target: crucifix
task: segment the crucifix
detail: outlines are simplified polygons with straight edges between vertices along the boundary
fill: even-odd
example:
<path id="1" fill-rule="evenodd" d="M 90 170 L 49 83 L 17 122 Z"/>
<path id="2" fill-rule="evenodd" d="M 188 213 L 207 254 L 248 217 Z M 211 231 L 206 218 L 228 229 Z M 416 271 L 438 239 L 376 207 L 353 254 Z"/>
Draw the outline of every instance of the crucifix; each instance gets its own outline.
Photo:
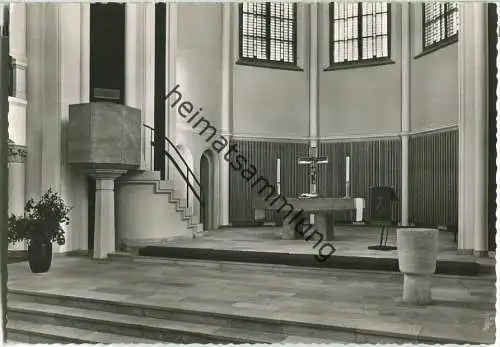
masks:
<path id="1" fill-rule="evenodd" d="M 309 165 L 310 185 L 310 192 L 307 194 L 303 194 L 307 197 L 318 197 L 316 186 L 316 181 L 318 165 L 328 163 L 328 156 L 318 156 L 317 147 L 310 147 L 309 156 L 305 157 L 299 157 L 298 162 L 299 165 Z"/>

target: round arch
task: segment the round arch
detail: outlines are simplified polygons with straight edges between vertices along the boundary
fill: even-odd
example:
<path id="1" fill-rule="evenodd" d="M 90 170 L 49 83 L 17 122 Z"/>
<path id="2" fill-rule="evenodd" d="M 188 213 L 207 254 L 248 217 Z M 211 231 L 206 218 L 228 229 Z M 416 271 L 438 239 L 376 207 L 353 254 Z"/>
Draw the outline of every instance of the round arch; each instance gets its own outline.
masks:
<path id="1" fill-rule="evenodd" d="M 219 199 L 219 159 L 212 149 L 206 149 L 202 154 L 200 158 L 200 182 L 203 189 L 203 204 L 200 208 L 200 220 L 203 224 L 205 230 L 212 230 L 218 228 L 219 220 L 218 221 L 219 207 L 218 203 Z"/>

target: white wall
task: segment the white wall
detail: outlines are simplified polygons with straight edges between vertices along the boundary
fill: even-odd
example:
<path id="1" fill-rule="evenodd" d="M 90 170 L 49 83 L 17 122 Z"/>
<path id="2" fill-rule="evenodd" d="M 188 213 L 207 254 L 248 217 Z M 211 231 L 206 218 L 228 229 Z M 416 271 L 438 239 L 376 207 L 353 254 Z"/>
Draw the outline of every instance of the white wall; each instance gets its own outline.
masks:
<path id="1" fill-rule="evenodd" d="M 233 132 L 235 136 L 267 137 L 282 138 L 307 138 L 309 134 L 309 91 L 308 72 L 309 50 L 308 28 L 309 24 L 308 11 L 306 5 L 298 2 L 297 15 L 298 19 L 297 30 L 297 57 L 298 65 L 304 71 L 291 71 L 240 65 L 234 65 L 233 96 Z M 234 63 L 238 61 L 239 38 L 238 7 L 235 3 L 233 10 Z"/>
<path id="2" fill-rule="evenodd" d="M 220 128 L 221 99 L 220 95 L 221 91 L 222 43 L 221 23 L 222 13 L 222 4 L 186 4 L 178 3 L 178 18 L 176 64 L 176 79 L 184 96 L 184 100 L 192 102 L 196 111 L 200 106 L 204 110 L 199 114 L 207 119 L 216 127 Z M 177 122 L 186 124 L 186 120 L 178 115 Z"/>
<path id="3" fill-rule="evenodd" d="M 329 66 L 329 7 L 327 3 L 321 3 L 319 49 L 320 62 L 319 81 L 319 136 L 325 139 L 339 137 L 344 137 L 397 135 L 401 130 L 401 6 L 395 3 L 391 6 L 391 59 L 394 64 L 327 71 L 323 70 Z M 298 4 L 298 65 L 303 71 L 279 70 L 238 64 L 239 40 L 238 7 L 235 3 L 232 7 L 232 43 L 231 88 L 232 108 L 230 125 L 232 136 L 247 138 L 267 138 L 308 139 L 309 133 L 309 12 L 306 4 Z M 219 130 L 221 126 L 222 48 L 222 6 L 218 4 L 178 4 L 178 28 L 176 68 L 176 82 L 180 84 L 185 99 L 193 102 L 195 109 L 203 107 L 202 114 Z M 456 45 L 451 45 L 426 56 L 411 60 L 412 130 L 419 131 L 455 125 L 457 116 L 457 54 Z M 192 151 L 195 158 L 203 152 L 206 143 L 194 139 L 192 134 L 184 129 L 185 119 L 178 117 L 177 134 L 183 133 L 184 142 Z M 412 46 L 418 46 L 421 35 L 419 11 L 421 4 L 413 4 L 412 9 Z"/>
<path id="4" fill-rule="evenodd" d="M 178 16 L 177 20 L 176 65 L 176 84 L 180 84 L 179 90 L 183 96 L 183 101 L 190 101 L 194 106 L 193 113 L 200 108 L 203 108 L 199 115 L 207 119 L 217 130 L 221 129 L 221 99 L 222 77 L 222 33 L 221 29 L 222 11 L 222 5 L 217 3 L 211 4 L 179 4 L 177 10 Z M 194 123 L 188 124 L 186 119 L 177 114 L 177 126 L 176 143 L 183 145 L 189 149 L 192 154 L 195 172 L 199 174 L 199 163 L 201 156 L 205 149 L 209 148 L 210 143 L 205 141 L 206 137 L 199 135 L 199 130 L 193 131 L 192 127 Z"/>
<path id="5" fill-rule="evenodd" d="M 391 60 L 396 63 L 388 65 L 363 67 L 329 71 L 322 71 L 329 66 L 329 18 L 328 3 L 323 3 L 321 30 L 322 35 L 320 49 L 323 69 L 320 74 L 320 118 L 319 122 L 320 136 L 325 137 L 343 135 L 376 135 L 393 134 L 401 131 L 401 6 L 396 3 L 391 5 Z"/>
<path id="6" fill-rule="evenodd" d="M 458 112 L 459 108 L 458 101 L 458 44 L 454 43 L 425 55 L 418 57 L 422 52 L 422 9 L 421 4 L 412 4 L 411 9 L 413 22 L 411 28 L 411 33 L 414 40 L 412 46 L 413 56 L 418 58 L 412 60 L 411 65 L 411 130 L 416 131 L 429 130 L 452 126 L 456 126 L 458 122 Z"/>

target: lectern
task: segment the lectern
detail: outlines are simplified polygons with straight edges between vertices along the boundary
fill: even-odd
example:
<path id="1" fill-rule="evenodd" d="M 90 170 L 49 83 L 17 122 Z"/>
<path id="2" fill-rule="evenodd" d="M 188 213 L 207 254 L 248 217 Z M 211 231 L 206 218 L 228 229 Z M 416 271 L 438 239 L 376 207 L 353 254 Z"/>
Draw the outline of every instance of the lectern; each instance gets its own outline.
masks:
<path id="1" fill-rule="evenodd" d="M 387 246 L 387 242 L 389 227 L 392 224 L 393 218 L 392 212 L 394 204 L 399 200 L 396 193 L 392 187 L 386 186 L 378 186 L 370 188 L 370 219 L 372 224 L 379 225 L 381 226 L 381 231 L 379 245 L 369 246 L 368 249 L 377 250 L 394 250 L 398 247 L 391 246 Z M 384 240 L 384 230 L 385 232 L 385 243 Z"/>

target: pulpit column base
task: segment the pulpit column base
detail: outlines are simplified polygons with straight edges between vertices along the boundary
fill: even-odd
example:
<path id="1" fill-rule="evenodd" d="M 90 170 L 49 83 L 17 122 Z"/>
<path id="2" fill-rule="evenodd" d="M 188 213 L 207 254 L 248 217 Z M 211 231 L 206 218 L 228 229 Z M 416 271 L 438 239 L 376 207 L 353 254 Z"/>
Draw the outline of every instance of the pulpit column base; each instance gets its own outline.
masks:
<path id="1" fill-rule="evenodd" d="M 96 183 L 95 206 L 95 218 L 94 241 L 93 259 L 106 259 L 109 254 L 115 252 L 115 208 L 114 185 L 114 180 L 127 172 L 126 170 L 96 169 L 91 170 L 86 170 L 86 174 L 95 179 Z"/>

